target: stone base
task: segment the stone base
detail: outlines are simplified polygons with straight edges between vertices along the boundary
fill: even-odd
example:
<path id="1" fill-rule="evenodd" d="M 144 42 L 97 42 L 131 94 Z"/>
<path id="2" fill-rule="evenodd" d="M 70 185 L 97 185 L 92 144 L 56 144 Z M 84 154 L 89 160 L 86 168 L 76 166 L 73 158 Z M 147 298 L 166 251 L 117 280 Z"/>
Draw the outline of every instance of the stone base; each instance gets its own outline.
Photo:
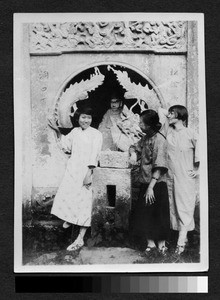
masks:
<path id="1" fill-rule="evenodd" d="M 129 217 L 131 206 L 131 170 L 129 169 L 98 168 L 97 167 L 94 171 L 93 199 L 92 226 L 92 236 L 100 236 L 103 240 L 107 239 L 122 238 L 122 240 L 127 231 L 128 232 L 129 221 Z"/>

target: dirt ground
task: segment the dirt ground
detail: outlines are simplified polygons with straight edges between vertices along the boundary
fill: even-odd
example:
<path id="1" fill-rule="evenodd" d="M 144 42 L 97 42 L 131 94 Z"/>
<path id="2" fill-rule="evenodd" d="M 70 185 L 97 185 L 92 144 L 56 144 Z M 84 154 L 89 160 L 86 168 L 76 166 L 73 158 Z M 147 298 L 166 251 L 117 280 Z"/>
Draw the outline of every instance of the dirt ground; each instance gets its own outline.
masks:
<path id="1" fill-rule="evenodd" d="M 168 250 L 167 254 L 164 256 L 157 251 L 147 254 L 144 252 L 145 248 L 139 240 L 132 243 L 127 239 L 120 241 L 117 240 L 117 235 L 112 236 L 110 240 L 94 242 L 91 238 L 91 232 L 88 231 L 88 235 L 86 234 L 84 247 L 77 251 L 67 251 L 66 249 L 69 244 L 73 242 L 77 236 L 79 232 L 69 228 L 64 230 L 58 221 L 57 226 L 47 225 L 50 223 L 44 221 L 40 222 L 40 225 L 37 223 L 24 227 L 23 232 L 23 265 L 75 265 L 98 264 L 115 264 L 170 263 L 195 263 L 200 262 L 200 229 L 198 225 L 199 223 L 199 211 L 196 210 L 195 218 L 196 224 L 196 229 L 188 234 L 189 243 L 184 254 L 178 256 L 174 254 L 177 238 L 177 231 L 171 231 L 169 243 L 167 244 Z"/>
<path id="2" fill-rule="evenodd" d="M 174 253 L 175 249 L 175 242 L 171 240 L 168 246 L 169 249 L 166 255 L 163 255 L 156 250 L 155 250 L 149 254 L 138 249 L 134 249 L 127 247 L 105 247 L 101 246 L 93 247 L 88 247 L 87 245 L 76 251 L 67 251 L 66 248 L 49 251 L 45 250 L 37 251 L 33 249 L 32 250 L 24 251 L 23 265 L 73 265 L 118 264 L 137 264 L 160 263 L 195 263 L 200 261 L 200 257 L 199 236 L 194 234 L 192 239 L 190 241 L 185 253 L 179 256 Z"/>

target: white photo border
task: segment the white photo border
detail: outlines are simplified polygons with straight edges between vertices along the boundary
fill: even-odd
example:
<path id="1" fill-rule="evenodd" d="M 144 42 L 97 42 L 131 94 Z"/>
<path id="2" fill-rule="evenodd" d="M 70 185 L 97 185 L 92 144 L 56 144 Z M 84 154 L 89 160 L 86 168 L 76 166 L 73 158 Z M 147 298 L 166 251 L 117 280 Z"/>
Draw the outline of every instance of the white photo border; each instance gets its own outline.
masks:
<path id="1" fill-rule="evenodd" d="M 171 272 L 197 272 L 208 271 L 208 259 L 209 255 L 208 238 L 208 187 L 207 144 L 206 113 L 205 83 L 204 24 L 204 15 L 201 13 L 16 13 L 14 16 L 14 116 L 15 150 L 15 179 L 14 220 L 14 272 L 17 273 L 130 273 Z M 201 138 L 200 141 L 200 149 L 202 149 L 200 160 L 200 239 L 200 263 L 147 264 L 109 265 L 62 265 L 38 266 L 22 265 L 22 167 L 22 161 L 23 157 L 22 140 L 23 129 L 22 121 L 23 117 L 22 100 L 24 93 L 30 93 L 30 82 L 28 82 L 23 73 L 23 66 L 22 51 L 23 39 L 22 32 L 24 23 L 45 22 L 70 22 L 74 19 L 75 22 L 84 20 L 89 21 L 121 21 L 131 19 L 137 20 L 146 19 L 154 21 L 158 20 L 169 21 L 181 20 L 186 21 L 198 21 L 198 72 L 199 76 L 198 80 L 199 88 L 199 129 Z M 25 90 L 22 88 L 26 86 Z"/>

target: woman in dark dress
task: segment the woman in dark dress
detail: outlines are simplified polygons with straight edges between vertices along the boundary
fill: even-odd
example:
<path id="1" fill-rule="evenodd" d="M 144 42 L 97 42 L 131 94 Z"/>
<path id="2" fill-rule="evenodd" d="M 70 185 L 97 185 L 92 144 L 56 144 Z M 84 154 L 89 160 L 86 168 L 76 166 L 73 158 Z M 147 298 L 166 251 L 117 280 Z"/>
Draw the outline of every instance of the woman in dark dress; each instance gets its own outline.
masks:
<path id="1" fill-rule="evenodd" d="M 147 247 L 145 251 L 149 252 L 157 247 L 162 254 L 166 254 L 167 248 L 164 242 L 168 239 L 170 228 L 169 205 L 168 191 L 166 183 L 167 159 L 166 139 L 160 131 L 161 126 L 158 115 L 155 111 L 150 109 L 141 113 L 140 120 L 140 127 L 145 134 L 138 143 L 130 147 L 129 151 L 131 164 L 135 164 L 138 159 L 141 159 L 140 172 L 138 180 L 141 184 L 139 197 L 133 213 L 131 217 L 130 228 L 132 236 L 140 237 L 142 240 L 143 236 L 147 242 Z"/>

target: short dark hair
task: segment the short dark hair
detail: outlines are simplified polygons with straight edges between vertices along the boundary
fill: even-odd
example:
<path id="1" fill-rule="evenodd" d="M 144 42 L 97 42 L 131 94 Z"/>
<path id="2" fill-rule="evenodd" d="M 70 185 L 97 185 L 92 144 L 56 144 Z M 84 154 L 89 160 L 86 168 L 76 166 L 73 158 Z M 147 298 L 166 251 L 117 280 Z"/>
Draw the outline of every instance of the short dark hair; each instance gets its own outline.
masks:
<path id="1" fill-rule="evenodd" d="M 91 107 L 86 106 L 82 106 L 82 107 L 77 109 L 79 117 L 82 113 L 83 114 L 89 115 L 93 117 L 93 111 Z"/>
<path id="2" fill-rule="evenodd" d="M 153 129 L 157 131 L 161 128 L 161 123 L 159 121 L 159 117 L 156 111 L 155 111 L 151 109 L 148 109 L 144 111 L 140 114 L 140 117 L 142 117 L 144 124 L 149 126 Z"/>
<path id="3" fill-rule="evenodd" d="M 181 105 L 173 105 L 175 106 L 171 106 L 168 111 L 170 113 L 174 112 L 176 114 L 176 118 L 183 121 L 183 123 L 184 121 L 187 128 L 188 123 L 188 112 L 186 108 L 187 107 L 185 107 Z"/>
<path id="4" fill-rule="evenodd" d="M 73 127 L 77 127 L 78 125 L 79 118 L 81 114 L 83 114 L 90 115 L 93 119 L 94 115 L 92 108 L 88 106 L 82 106 L 76 110 L 73 116 L 72 118 L 71 116 L 71 121 L 73 125 Z"/>

